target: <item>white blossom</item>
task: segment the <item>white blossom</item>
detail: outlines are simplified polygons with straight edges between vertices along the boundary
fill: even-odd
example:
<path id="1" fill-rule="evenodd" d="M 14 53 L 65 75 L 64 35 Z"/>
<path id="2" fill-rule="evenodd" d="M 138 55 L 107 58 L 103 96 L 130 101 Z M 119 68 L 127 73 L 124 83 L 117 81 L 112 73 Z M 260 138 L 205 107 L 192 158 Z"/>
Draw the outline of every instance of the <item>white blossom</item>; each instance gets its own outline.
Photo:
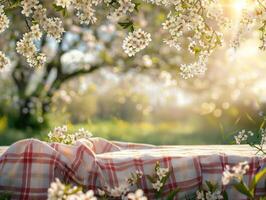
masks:
<path id="1" fill-rule="evenodd" d="M 31 27 L 31 31 L 27 33 L 24 34 L 22 39 L 21 40 L 17 42 L 16 47 L 17 52 L 25 57 L 26 57 L 27 61 L 31 67 L 42 67 L 44 64 L 46 60 L 46 56 L 42 53 L 39 53 L 36 47 L 34 42 L 37 40 L 40 40 L 42 33 L 40 30 L 39 26 L 38 24 Z"/>
<path id="2" fill-rule="evenodd" d="M 105 194 L 106 194 L 104 190 L 98 189 L 97 188 L 97 192 L 99 196 L 105 196 Z"/>
<path id="3" fill-rule="evenodd" d="M 261 128 L 260 130 L 261 134 L 261 140 L 260 145 L 262 146 L 266 144 L 266 129 Z"/>
<path id="4" fill-rule="evenodd" d="M 123 44 L 122 46 L 124 50 L 130 57 L 135 55 L 136 53 L 145 48 L 146 48 L 151 40 L 151 36 L 150 34 L 145 32 L 141 29 L 139 29 L 129 33 L 127 37 L 124 39 Z"/>
<path id="5" fill-rule="evenodd" d="M 56 182 L 52 182 L 49 189 L 48 190 L 48 196 L 47 200 L 62 200 L 66 198 L 65 191 L 66 186 L 62 183 L 61 182 L 57 177 L 55 181 Z"/>
<path id="6" fill-rule="evenodd" d="M 71 187 L 62 183 L 57 177 L 54 182 L 52 182 L 49 189 L 48 190 L 48 196 L 47 200 L 96 200 L 98 199 L 94 196 L 94 192 L 91 190 L 89 190 L 85 193 L 82 192 L 81 188 L 80 188 L 76 186 Z"/>
<path id="7" fill-rule="evenodd" d="M 27 17 L 28 17 L 33 13 L 34 7 L 36 7 L 39 3 L 39 1 L 37 0 L 24 0 L 22 1 L 21 2 L 22 10 L 22 14 L 23 14 Z"/>
<path id="8" fill-rule="evenodd" d="M 249 166 L 247 162 L 245 161 L 246 162 L 241 162 L 235 166 L 232 167 L 232 168 L 229 166 L 227 164 L 223 173 L 222 180 L 223 185 L 227 185 L 228 184 L 233 180 L 239 181 L 242 180 L 244 174 L 246 174 L 249 169 Z"/>
<path id="9" fill-rule="evenodd" d="M 199 200 L 205 200 L 205 196 L 204 191 L 197 191 L 196 194 L 196 199 Z"/>
<path id="10" fill-rule="evenodd" d="M 165 176 L 169 173 L 169 169 L 167 168 L 158 168 L 156 171 L 157 177 L 158 175 L 159 180 L 161 180 L 165 177 L 167 177 Z"/>
<path id="11" fill-rule="evenodd" d="M 221 196 L 221 191 L 217 191 L 213 192 L 208 191 L 206 194 L 206 200 L 222 200 L 223 198 L 222 194 Z"/>
<path id="12" fill-rule="evenodd" d="M 124 183 L 123 183 L 118 186 L 113 188 L 107 187 L 107 189 L 109 193 L 112 197 L 125 197 L 126 195 L 129 191 L 129 189 L 130 185 L 126 182 Z"/>
<path id="13" fill-rule="evenodd" d="M 9 20 L 7 16 L 5 15 L 4 10 L 4 6 L 0 5 L 0 33 L 4 32 L 8 27 L 9 25 Z"/>
<path id="14" fill-rule="evenodd" d="M 58 6 L 61 6 L 62 8 L 66 8 L 70 6 L 72 2 L 72 0 L 55 0 L 55 4 Z"/>
<path id="15" fill-rule="evenodd" d="M 128 199 L 131 200 L 147 200 L 147 198 L 144 194 L 143 190 L 139 189 L 134 192 L 136 193 L 129 193 L 127 196 Z"/>
<path id="16" fill-rule="evenodd" d="M 156 181 L 156 182 L 152 184 L 153 189 L 157 190 L 155 191 L 161 191 L 159 190 L 163 187 L 163 183 L 159 180 Z"/>
<path id="17" fill-rule="evenodd" d="M 70 195 L 66 197 L 66 200 L 96 200 L 98 199 L 94 196 L 94 192 L 91 190 L 87 191 L 86 193 L 84 193 L 81 191 L 79 191 L 74 194 Z M 71 193 L 70 190 L 69 193 Z"/>
<path id="18" fill-rule="evenodd" d="M 222 27 L 226 20 L 222 16 L 222 8 L 218 1 L 214 0 L 186 1 L 179 0 L 171 2 L 166 3 L 165 1 L 156 1 L 155 4 L 168 4 L 170 3 L 174 4 L 176 13 L 170 11 L 165 22 L 162 24 L 164 29 L 168 31 L 171 36 L 163 41 L 171 47 L 175 47 L 179 51 L 183 48 L 184 44 L 184 37 L 187 37 L 188 45 L 188 52 L 195 56 L 196 61 L 192 63 L 188 64 L 182 64 L 180 68 L 180 73 L 182 77 L 186 79 L 190 78 L 204 74 L 207 69 L 206 67 L 208 59 L 214 49 L 222 45 L 222 33 L 212 28 L 207 19 L 211 19 L 213 23 L 218 25 L 218 27 Z M 205 11 L 205 14 L 199 11 L 199 10 Z"/>
<path id="19" fill-rule="evenodd" d="M 130 13 L 134 11 L 135 5 L 135 4 L 130 1 L 132 0 L 119 0 L 118 3 L 119 3 L 119 7 L 112 12 L 108 15 L 108 18 L 114 21 L 116 21 L 120 19 L 120 18 L 124 16 L 128 13 Z"/>
<path id="20" fill-rule="evenodd" d="M 84 139 L 90 139 L 92 137 L 92 133 L 90 131 L 83 129 L 85 128 L 81 128 L 76 132 L 74 134 L 74 138 L 75 140 Z"/>
<path id="21" fill-rule="evenodd" d="M 6 57 L 4 53 L 0 51 L 0 70 L 4 68 L 10 64 L 10 60 Z"/>

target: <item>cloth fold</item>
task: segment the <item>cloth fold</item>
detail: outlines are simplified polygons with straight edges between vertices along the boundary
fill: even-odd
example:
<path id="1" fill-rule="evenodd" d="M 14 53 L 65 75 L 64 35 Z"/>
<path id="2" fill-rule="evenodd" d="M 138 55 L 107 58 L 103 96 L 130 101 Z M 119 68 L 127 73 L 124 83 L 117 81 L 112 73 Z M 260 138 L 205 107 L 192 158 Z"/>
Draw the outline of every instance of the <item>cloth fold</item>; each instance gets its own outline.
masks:
<path id="1" fill-rule="evenodd" d="M 0 157 L 0 192 L 6 191 L 11 193 L 13 199 L 36 199 L 41 200 L 47 198 L 47 191 L 51 182 L 58 178 L 63 182 L 82 186 L 86 189 L 90 189 L 97 190 L 97 188 L 103 189 L 107 187 L 113 188 L 125 183 L 125 179 L 138 170 L 142 172 L 144 175 L 141 181 L 141 188 L 150 199 L 154 199 L 154 191 L 151 184 L 145 175 L 152 175 L 156 161 L 164 168 L 169 168 L 172 172 L 164 188 L 163 194 L 169 193 L 169 191 L 178 187 L 180 190 L 176 199 L 184 199 L 189 194 L 195 193 L 207 180 L 219 183 L 221 183 L 222 174 L 226 165 L 234 165 L 240 162 L 246 161 L 250 164 L 250 169 L 245 177 L 245 181 L 250 182 L 254 174 L 266 166 L 266 159 L 252 154 L 244 156 L 243 152 L 248 152 L 248 147 L 234 147 L 230 154 L 230 146 L 222 148 L 216 152 L 209 149 L 216 149 L 210 146 L 209 148 L 198 147 L 197 152 L 197 146 L 189 148 L 185 146 L 157 146 L 141 144 L 114 142 L 99 138 L 92 138 L 89 140 L 79 140 L 73 145 L 67 145 L 56 143 L 48 143 L 33 139 L 22 140 L 10 146 Z M 225 188 L 229 195 L 230 199 L 246 199 L 229 185 Z M 266 195 L 266 191 L 264 183 L 260 183 L 256 190 L 258 195 Z M 243 148 L 243 151 L 238 150 Z"/>

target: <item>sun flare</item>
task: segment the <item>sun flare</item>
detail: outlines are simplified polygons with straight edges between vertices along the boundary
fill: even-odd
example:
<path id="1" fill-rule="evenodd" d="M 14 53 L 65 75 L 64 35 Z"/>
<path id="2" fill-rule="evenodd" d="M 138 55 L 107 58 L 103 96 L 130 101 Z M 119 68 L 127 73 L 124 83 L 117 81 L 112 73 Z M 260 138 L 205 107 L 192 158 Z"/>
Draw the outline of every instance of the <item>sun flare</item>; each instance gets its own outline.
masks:
<path id="1" fill-rule="evenodd" d="M 235 0 L 233 3 L 233 7 L 236 12 L 241 12 L 245 7 L 246 9 L 247 3 L 247 1 L 245 0 Z"/>

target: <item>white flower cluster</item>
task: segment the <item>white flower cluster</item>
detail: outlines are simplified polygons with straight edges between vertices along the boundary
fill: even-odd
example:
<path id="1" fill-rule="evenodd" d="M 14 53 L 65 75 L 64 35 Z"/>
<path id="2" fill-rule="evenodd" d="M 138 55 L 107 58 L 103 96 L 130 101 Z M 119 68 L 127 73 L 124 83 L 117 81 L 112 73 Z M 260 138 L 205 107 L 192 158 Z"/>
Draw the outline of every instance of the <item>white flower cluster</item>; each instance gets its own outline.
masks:
<path id="1" fill-rule="evenodd" d="M 6 57 L 4 53 L 0 51 L 0 70 L 4 68 L 5 67 L 10 64 L 10 60 Z"/>
<path id="2" fill-rule="evenodd" d="M 129 193 L 127 196 L 128 200 L 147 200 L 147 198 L 144 194 L 143 190 L 139 189 L 134 192 L 136 193 Z"/>
<path id="3" fill-rule="evenodd" d="M 41 27 L 43 31 L 47 32 L 47 35 L 54 38 L 58 41 L 60 41 L 63 33 L 64 31 L 63 24 L 60 18 L 54 18 L 56 17 L 48 18 L 47 15 L 47 9 L 43 7 L 43 5 L 37 0 L 23 0 L 21 3 L 22 9 L 23 7 L 22 13 L 27 17 L 33 16 L 32 17 L 39 25 Z"/>
<path id="4" fill-rule="evenodd" d="M 96 200 L 98 199 L 94 196 L 94 192 L 91 190 L 90 190 L 85 193 L 82 192 L 82 189 L 77 187 L 78 186 L 71 187 L 62 183 L 57 177 L 55 181 L 56 182 L 52 182 L 49 189 L 48 190 L 48 200 Z"/>
<path id="5" fill-rule="evenodd" d="M 220 27 L 224 26 L 226 20 L 222 16 L 222 11 L 221 6 L 217 0 L 189 0 L 185 1 L 181 0 L 177 0 L 172 2 L 172 3 L 175 8 L 175 12 L 170 12 L 168 15 L 166 20 L 163 24 L 163 28 L 170 33 L 170 38 L 164 41 L 171 47 L 175 47 L 179 52 L 184 44 L 183 36 L 188 37 L 188 50 L 192 55 L 197 57 L 197 62 L 190 64 L 184 64 L 180 66 L 181 76 L 186 79 L 201 75 L 206 72 L 206 65 L 208 58 L 215 48 L 222 45 L 222 34 L 213 28 L 206 22 L 211 19 L 215 25 L 216 23 Z M 160 0 L 160 4 L 169 4 L 169 2 L 161 1 Z"/>
<path id="6" fill-rule="evenodd" d="M 131 185 L 139 184 L 137 183 L 142 179 L 143 175 L 143 172 L 138 170 L 135 172 L 135 174 L 132 173 L 130 178 L 127 179 L 127 182 Z"/>
<path id="7" fill-rule="evenodd" d="M 203 191 L 197 191 L 196 195 L 197 195 L 196 199 L 199 200 L 222 200 L 223 198 L 222 194 L 221 196 L 221 191 L 217 191 L 219 190 L 212 192 L 211 191 L 207 191 L 206 193 Z"/>
<path id="8" fill-rule="evenodd" d="M 120 197 L 125 198 L 129 191 L 130 191 L 129 187 L 130 189 L 130 186 L 128 182 L 127 181 L 123 183 L 118 186 L 113 188 L 107 187 L 107 190 L 110 196 L 115 198 L 116 197 Z"/>
<path id="9" fill-rule="evenodd" d="M 54 130 L 49 132 L 48 134 L 48 138 L 50 142 L 57 142 L 65 144 L 74 144 L 77 140 L 82 139 L 88 139 L 92 137 L 92 133 L 88 131 L 83 128 L 80 129 L 76 132 L 72 134 L 73 133 L 68 133 L 68 129 L 65 125 L 61 127 L 55 127 Z"/>
<path id="10" fill-rule="evenodd" d="M 234 136 L 236 144 L 240 144 L 247 141 L 249 137 L 249 136 L 253 136 L 255 134 L 251 131 L 247 131 L 243 129 L 244 130 L 239 131 L 237 135 L 235 136 Z"/>
<path id="11" fill-rule="evenodd" d="M 92 133 L 89 131 L 83 128 L 79 128 L 81 129 L 77 129 L 79 130 L 73 134 L 75 142 L 76 141 L 80 139 L 90 139 L 92 137 Z"/>
<path id="12" fill-rule="evenodd" d="M 30 32 L 24 34 L 21 40 L 17 44 L 17 52 L 25 57 L 26 57 L 27 61 L 31 67 L 40 67 L 44 65 L 46 61 L 46 56 L 37 49 L 35 42 L 41 39 L 43 32 L 46 32 L 49 37 L 53 37 L 59 42 L 64 31 L 62 21 L 58 18 L 48 18 L 46 14 L 47 11 L 38 0 L 23 0 L 21 2 L 22 10 L 22 14 L 26 17 L 27 25 L 29 25 L 27 18 L 32 18 L 37 24 L 30 27 Z"/>
<path id="13" fill-rule="evenodd" d="M 240 25 L 239 23 L 238 31 L 232 42 L 231 46 L 234 48 L 238 48 L 239 47 L 241 42 L 244 40 L 244 36 L 246 32 L 253 31 L 259 31 L 260 35 L 259 41 L 260 40 L 261 42 L 260 49 L 265 50 L 266 50 L 266 22 L 265 24 L 266 18 L 266 2 L 264 1 L 258 0 L 253 3 L 253 6 L 250 6 L 244 9 L 243 10 L 241 14 Z"/>
<path id="14" fill-rule="evenodd" d="M 163 178 L 165 178 L 169 173 L 169 169 L 167 168 L 162 168 L 158 165 L 160 164 L 156 164 L 155 170 L 156 174 L 156 182 L 152 183 L 153 190 L 154 188 L 156 191 L 160 191 L 163 186 Z"/>
<path id="15" fill-rule="evenodd" d="M 0 33 L 4 32 L 8 27 L 9 24 L 9 20 L 7 16 L 5 15 L 4 10 L 4 6 L 0 5 Z M 0 70 L 4 68 L 5 66 L 9 65 L 10 61 L 2 51 L 0 51 Z"/>
<path id="16" fill-rule="evenodd" d="M 260 133 L 261 131 L 261 141 L 260 145 L 262 146 L 266 144 L 266 129 L 261 128 Z"/>
<path id="17" fill-rule="evenodd" d="M 245 161 L 246 162 L 241 162 L 235 166 L 232 167 L 232 168 L 229 166 L 227 164 L 223 173 L 222 180 L 223 185 L 227 185 L 228 184 L 232 181 L 236 181 L 238 182 L 242 180 L 244 174 L 245 175 L 249 169 L 249 166 L 247 162 Z"/>
<path id="18" fill-rule="evenodd" d="M 149 33 L 145 32 L 141 29 L 137 29 L 132 32 L 131 31 L 125 39 L 124 39 L 122 47 L 124 49 L 125 53 L 127 53 L 130 57 L 135 55 L 138 52 L 142 50 L 147 47 L 151 40 L 151 36 Z"/>
<path id="19" fill-rule="evenodd" d="M 118 1 L 119 7 L 114 10 L 114 11 L 109 14 L 108 18 L 114 21 L 116 21 L 120 19 L 120 18 L 124 16 L 128 13 L 132 13 L 134 11 L 135 5 L 135 4 L 130 1 L 132 0 L 120 0 Z"/>
<path id="20" fill-rule="evenodd" d="M 9 20 L 7 16 L 5 15 L 4 10 L 4 6 L 0 5 L 0 33 L 4 32 L 8 27 L 9 25 Z"/>
<path id="21" fill-rule="evenodd" d="M 66 185 L 61 182 L 57 177 L 54 182 L 51 183 L 49 188 L 48 191 L 48 196 L 47 200 L 97 200 L 97 199 L 92 190 L 90 190 L 84 193 L 80 187 L 75 186 L 71 187 L 70 185 Z M 147 198 L 144 194 L 143 190 L 139 189 L 138 189 L 133 193 L 134 192 L 128 193 L 128 190 L 129 189 L 125 189 L 126 185 L 124 185 L 119 188 L 118 186 L 113 192 L 113 195 L 111 194 L 112 197 L 120 197 L 121 199 L 130 200 L 147 200 Z M 98 190 L 98 195 L 103 198 L 107 197 L 104 191 L 99 189 Z"/>
<path id="22" fill-rule="evenodd" d="M 239 25 L 238 30 L 236 34 L 231 42 L 230 46 L 234 49 L 240 48 L 239 47 L 243 39 L 243 35 L 254 26 L 255 18 L 253 14 L 248 12 L 247 10 L 243 10 L 242 13 Z"/>
<path id="23" fill-rule="evenodd" d="M 207 62 L 209 54 L 208 55 L 205 51 L 206 54 L 205 55 L 203 54 L 199 56 L 198 62 L 196 62 L 189 64 L 181 64 L 180 69 L 180 74 L 182 78 L 187 79 L 195 77 L 193 76 L 198 76 L 202 75 L 206 72 L 207 68 Z"/>
<path id="24" fill-rule="evenodd" d="M 31 27 L 31 31 L 27 33 L 24 34 L 22 39 L 21 40 L 17 42 L 16 47 L 17 52 L 25 57 L 26 57 L 27 61 L 31 67 L 39 67 L 43 66 L 46 60 L 46 56 L 42 53 L 38 53 L 37 47 L 35 46 L 34 42 L 40 40 L 42 36 L 42 32 L 40 30 L 39 25 L 35 25 Z"/>

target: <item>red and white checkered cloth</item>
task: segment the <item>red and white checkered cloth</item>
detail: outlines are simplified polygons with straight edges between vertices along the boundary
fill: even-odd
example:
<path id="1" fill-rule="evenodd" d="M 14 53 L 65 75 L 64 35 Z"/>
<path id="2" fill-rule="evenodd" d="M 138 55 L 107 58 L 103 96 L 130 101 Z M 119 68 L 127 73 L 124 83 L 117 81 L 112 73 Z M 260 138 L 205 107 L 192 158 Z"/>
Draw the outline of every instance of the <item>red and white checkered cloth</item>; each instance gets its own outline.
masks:
<path id="1" fill-rule="evenodd" d="M 154 166 L 159 160 L 161 167 L 169 168 L 172 172 L 164 190 L 164 194 L 177 187 L 181 189 L 176 199 L 185 199 L 185 197 L 196 192 L 206 180 L 213 181 L 221 183 L 222 173 L 226 165 L 234 165 L 242 161 L 246 161 L 250 164 L 250 169 L 245 177 L 245 181 L 250 182 L 254 174 L 266 166 L 266 158 L 256 156 L 248 146 L 193 146 L 156 146 L 128 143 L 112 142 L 99 138 L 92 138 L 89 140 L 78 141 L 75 145 L 67 145 L 55 143 L 51 144 L 34 139 L 22 140 L 10 146 L 0 157 L 0 192 L 7 191 L 12 194 L 12 198 L 21 200 L 32 199 L 42 200 L 47 198 L 47 190 L 54 179 L 59 178 L 62 182 L 80 185 L 87 189 L 92 189 L 103 188 L 104 186 L 115 187 L 125 182 L 125 178 L 130 177 L 131 173 L 137 170 L 142 171 L 145 176 L 153 174 Z M 154 192 L 150 183 L 144 175 L 140 185 L 149 199 L 154 199 Z M 229 195 L 229 199 L 239 200 L 246 199 L 229 185 L 226 189 Z M 263 182 L 258 185 L 256 190 L 257 194 L 261 196 L 266 195 L 266 189 Z"/>

